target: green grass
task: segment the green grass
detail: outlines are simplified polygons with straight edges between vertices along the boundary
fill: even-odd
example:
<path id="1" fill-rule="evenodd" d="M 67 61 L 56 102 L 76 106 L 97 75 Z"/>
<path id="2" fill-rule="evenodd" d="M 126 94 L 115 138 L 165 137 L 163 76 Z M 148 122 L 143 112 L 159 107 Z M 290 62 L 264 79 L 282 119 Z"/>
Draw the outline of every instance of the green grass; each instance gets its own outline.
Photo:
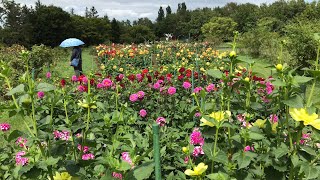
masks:
<path id="1" fill-rule="evenodd" d="M 56 63 L 58 64 L 53 68 L 52 72 L 58 75 L 58 77 L 66 78 L 70 78 L 73 74 L 74 76 L 74 71 L 73 67 L 70 66 L 70 62 L 71 50 L 70 48 L 70 55 L 66 56 L 62 61 Z M 83 49 L 82 56 L 82 65 L 84 73 L 85 74 L 87 74 L 91 72 L 96 72 L 98 68 L 94 61 L 94 56 L 89 54 L 90 50 L 91 49 Z"/>

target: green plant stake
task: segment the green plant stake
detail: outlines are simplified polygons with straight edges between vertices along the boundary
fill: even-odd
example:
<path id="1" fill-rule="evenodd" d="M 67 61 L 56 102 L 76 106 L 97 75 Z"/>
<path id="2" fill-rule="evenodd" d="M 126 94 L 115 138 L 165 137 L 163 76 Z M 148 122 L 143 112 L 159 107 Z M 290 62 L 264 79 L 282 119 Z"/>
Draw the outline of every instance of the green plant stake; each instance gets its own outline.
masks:
<path id="1" fill-rule="evenodd" d="M 154 154 L 155 170 L 155 179 L 157 180 L 161 180 L 161 173 L 160 158 L 159 135 L 159 125 L 157 124 L 153 124 L 153 142 Z"/>
<path id="2" fill-rule="evenodd" d="M 34 76 L 35 72 L 35 70 L 36 69 L 32 68 L 32 80 L 36 79 L 35 78 L 35 74 Z"/>

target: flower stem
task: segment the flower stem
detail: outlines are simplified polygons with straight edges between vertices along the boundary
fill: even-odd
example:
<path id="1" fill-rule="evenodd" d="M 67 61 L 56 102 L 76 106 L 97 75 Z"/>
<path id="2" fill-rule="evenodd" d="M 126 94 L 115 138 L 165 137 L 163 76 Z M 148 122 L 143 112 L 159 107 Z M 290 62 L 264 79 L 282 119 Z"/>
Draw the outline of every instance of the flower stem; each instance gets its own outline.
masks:
<path id="1" fill-rule="evenodd" d="M 214 159 L 216 155 L 216 149 L 217 145 L 218 135 L 219 128 L 217 126 L 215 136 L 215 140 L 213 150 L 213 158 Z M 214 164 L 214 160 L 213 160 L 212 160 L 211 174 L 212 173 L 213 173 Z"/>

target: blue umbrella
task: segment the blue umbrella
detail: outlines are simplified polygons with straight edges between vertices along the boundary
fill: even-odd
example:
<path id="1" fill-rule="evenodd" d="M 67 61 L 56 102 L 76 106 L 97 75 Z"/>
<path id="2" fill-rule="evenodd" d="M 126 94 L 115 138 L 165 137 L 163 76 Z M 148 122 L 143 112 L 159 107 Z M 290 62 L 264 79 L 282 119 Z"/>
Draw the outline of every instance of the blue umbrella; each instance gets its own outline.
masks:
<path id="1" fill-rule="evenodd" d="M 67 38 L 69 39 L 65 39 L 60 45 L 60 47 L 70 47 L 79 46 L 85 44 L 84 42 L 76 38 Z"/>

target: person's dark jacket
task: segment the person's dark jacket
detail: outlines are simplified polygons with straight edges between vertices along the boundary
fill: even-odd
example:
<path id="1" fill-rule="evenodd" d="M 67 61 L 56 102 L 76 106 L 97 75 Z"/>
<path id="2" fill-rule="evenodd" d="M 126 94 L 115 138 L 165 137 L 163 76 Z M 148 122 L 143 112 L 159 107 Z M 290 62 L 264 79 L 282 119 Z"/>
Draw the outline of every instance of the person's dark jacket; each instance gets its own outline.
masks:
<path id="1" fill-rule="evenodd" d="M 70 62 L 75 58 L 79 58 L 79 63 L 77 67 L 74 67 L 75 70 L 79 70 L 82 71 L 82 51 L 80 47 L 74 47 L 72 53 L 71 57 Z"/>

